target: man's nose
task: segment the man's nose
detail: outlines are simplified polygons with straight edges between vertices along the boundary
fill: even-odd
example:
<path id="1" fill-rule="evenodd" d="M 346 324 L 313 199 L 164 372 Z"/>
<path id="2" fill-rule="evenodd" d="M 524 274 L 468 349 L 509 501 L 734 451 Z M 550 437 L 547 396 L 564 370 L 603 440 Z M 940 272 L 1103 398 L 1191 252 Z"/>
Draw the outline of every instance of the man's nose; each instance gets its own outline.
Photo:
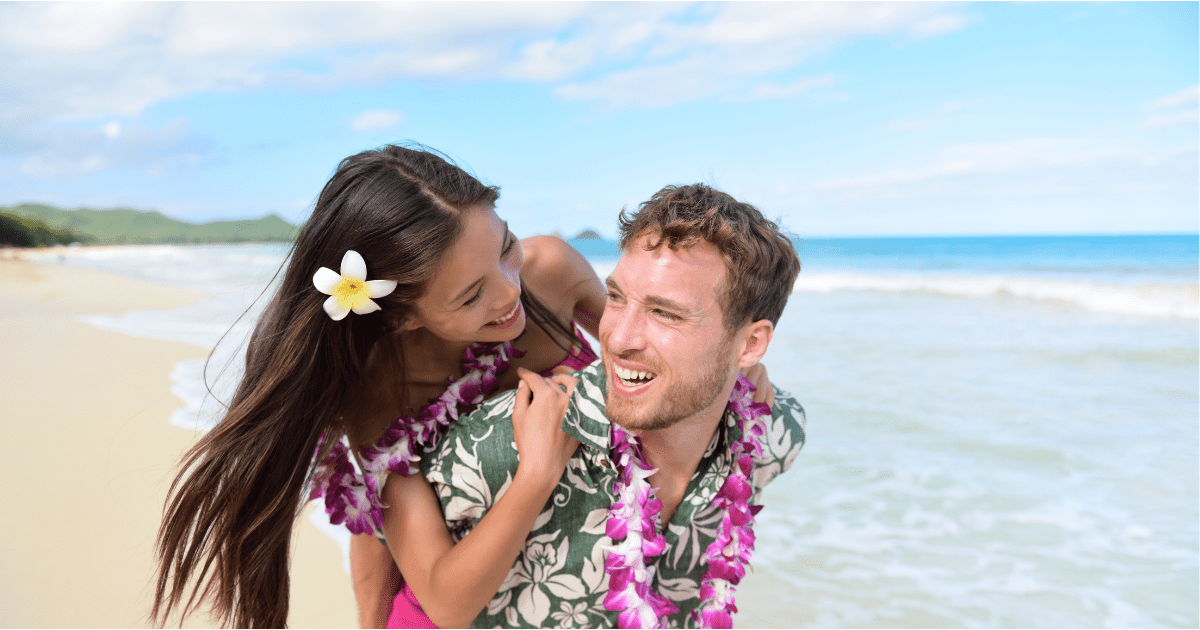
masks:
<path id="1" fill-rule="evenodd" d="M 619 355 L 629 351 L 635 351 L 644 349 L 644 317 L 631 307 L 627 307 L 623 309 L 607 312 L 603 315 L 607 318 L 611 316 L 612 320 L 607 342 L 608 349 L 611 354 Z"/>

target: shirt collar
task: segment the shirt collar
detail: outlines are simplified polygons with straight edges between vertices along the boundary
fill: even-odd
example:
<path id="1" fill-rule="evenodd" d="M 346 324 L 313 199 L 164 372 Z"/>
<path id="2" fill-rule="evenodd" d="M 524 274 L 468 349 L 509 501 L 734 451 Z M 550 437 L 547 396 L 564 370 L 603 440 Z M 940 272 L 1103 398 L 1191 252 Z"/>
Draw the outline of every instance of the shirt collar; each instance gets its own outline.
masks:
<path id="1" fill-rule="evenodd" d="M 602 362 L 597 361 L 573 375 L 579 379 L 561 426 L 562 430 L 576 439 L 582 444 L 608 453 L 611 443 L 611 425 L 606 416 L 606 371 Z"/>

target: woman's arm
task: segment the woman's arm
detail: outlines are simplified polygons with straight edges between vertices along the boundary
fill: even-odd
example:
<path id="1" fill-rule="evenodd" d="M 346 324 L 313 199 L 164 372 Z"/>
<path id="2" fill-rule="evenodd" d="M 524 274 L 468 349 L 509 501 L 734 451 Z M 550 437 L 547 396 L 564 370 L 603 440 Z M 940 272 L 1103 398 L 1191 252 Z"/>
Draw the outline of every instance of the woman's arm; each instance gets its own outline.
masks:
<path id="1" fill-rule="evenodd" d="M 492 599 L 512 567 L 536 519 L 555 488 L 579 442 L 561 431 L 559 426 L 577 379 L 562 375 L 546 379 L 520 368 L 521 381 L 517 390 L 513 422 L 520 463 L 511 485 L 470 533 L 455 545 L 447 530 L 439 502 L 427 480 L 422 475 L 390 476 L 384 487 L 384 498 L 389 507 L 385 511 L 384 531 L 392 554 L 425 613 L 440 627 L 466 627 Z"/>
<path id="2" fill-rule="evenodd" d="M 599 319 L 604 309 L 606 292 L 603 285 L 591 265 L 580 253 L 561 239 L 550 236 L 537 236 L 521 240 L 525 253 L 525 262 L 521 271 L 522 278 L 529 282 L 538 296 L 546 300 L 556 300 L 556 304 L 565 305 L 578 325 L 594 337 L 598 337 Z"/>
<path id="3" fill-rule="evenodd" d="M 351 575 L 359 614 L 360 628 L 385 628 L 390 615 L 394 598 L 399 589 L 399 575 L 388 548 L 372 534 L 351 535 L 350 550 Z"/>

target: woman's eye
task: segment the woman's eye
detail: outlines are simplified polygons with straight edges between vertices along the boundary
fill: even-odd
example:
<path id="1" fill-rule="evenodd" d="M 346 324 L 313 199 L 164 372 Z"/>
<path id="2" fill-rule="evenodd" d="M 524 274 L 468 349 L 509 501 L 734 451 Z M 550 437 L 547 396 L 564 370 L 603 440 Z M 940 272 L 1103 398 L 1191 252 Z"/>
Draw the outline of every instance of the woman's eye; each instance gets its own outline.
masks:
<path id="1" fill-rule="evenodd" d="M 481 296 L 482 292 L 482 287 L 473 296 L 463 303 L 463 306 L 468 306 L 478 301 Z"/>
<path id="2" fill-rule="evenodd" d="M 510 233 L 508 242 L 502 252 L 502 257 L 506 257 L 515 247 L 517 241 Z"/>

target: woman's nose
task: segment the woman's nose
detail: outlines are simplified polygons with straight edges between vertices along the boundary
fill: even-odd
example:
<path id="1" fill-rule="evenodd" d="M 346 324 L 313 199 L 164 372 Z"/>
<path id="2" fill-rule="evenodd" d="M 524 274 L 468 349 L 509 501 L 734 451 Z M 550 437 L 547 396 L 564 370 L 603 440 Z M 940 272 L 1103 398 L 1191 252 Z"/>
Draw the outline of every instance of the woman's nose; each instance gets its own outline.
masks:
<path id="1" fill-rule="evenodd" d="M 519 297 L 521 290 L 519 271 L 519 267 L 514 269 L 502 268 L 501 273 L 503 280 L 502 284 L 503 290 L 501 295 L 503 297 L 502 304 L 510 304 Z"/>

